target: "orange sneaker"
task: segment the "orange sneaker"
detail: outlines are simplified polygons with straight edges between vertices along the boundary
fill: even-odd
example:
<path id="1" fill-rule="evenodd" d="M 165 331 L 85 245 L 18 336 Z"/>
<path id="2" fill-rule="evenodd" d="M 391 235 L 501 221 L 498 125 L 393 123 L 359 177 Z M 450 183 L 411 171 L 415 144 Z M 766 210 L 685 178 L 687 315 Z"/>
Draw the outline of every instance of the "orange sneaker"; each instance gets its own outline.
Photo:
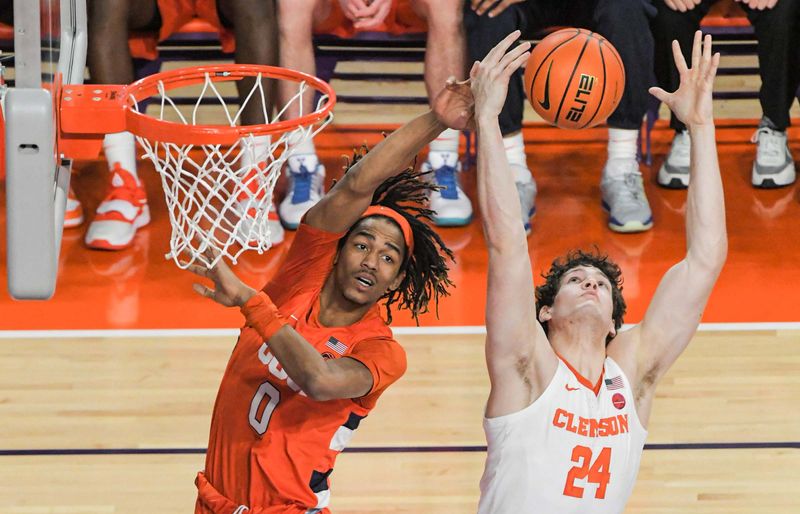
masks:
<path id="1" fill-rule="evenodd" d="M 106 197 L 97 208 L 96 214 L 87 231 L 85 238 L 85 244 L 90 248 L 108 250 L 120 250 L 129 247 L 137 230 L 150 222 L 150 215 L 144 189 L 139 179 L 128 171 L 122 168 L 119 163 L 115 163 L 112 170 L 111 188 Z"/>

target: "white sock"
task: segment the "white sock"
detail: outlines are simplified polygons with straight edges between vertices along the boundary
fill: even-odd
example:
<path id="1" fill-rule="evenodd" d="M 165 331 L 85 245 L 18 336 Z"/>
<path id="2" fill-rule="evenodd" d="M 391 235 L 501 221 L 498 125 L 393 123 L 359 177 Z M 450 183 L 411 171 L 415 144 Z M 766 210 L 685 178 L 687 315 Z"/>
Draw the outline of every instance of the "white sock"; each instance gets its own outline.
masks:
<path id="1" fill-rule="evenodd" d="M 608 128 L 608 159 L 628 159 L 635 160 L 637 157 L 637 148 L 638 130 L 632 129 L 626 129 Z"/>
<path id="2" fill-rule="evenodd" d="M 292 141 L 290 138 L 288 145 L 292 152 L 292 156 L 288 158 L 289 169 L 293 171 L 298 171 L 301 164 L 305 165 L 309 171 L 313 171 L 316 167 L 319 161 L 316 154 L 316 150 L 313 139 L 309 137 L 298 142 Z"/>
<path id="3" fill-rule="evenodd" d="M 445 152 L 458 153 L 460 132 L 456 130 L 447 128 L 439 136 L 430 143 L 429 147 L 429 151 L 434 152 Z"/>
<path id="4" fill-rule="evenodd" d="M 527 166 L 527 159 L 524 146 L 524 141 L 521 131 L 513 135 L 503 137 L 503 142 L 507 159 L 515 175 L 515 182 L 521 182 L 525 183 L 530 182 L 532 178 Z"/>
<path id="5" fill-rule="evenodd" d="M 427 161 L 431 166 L 431 168 L 436 169 L 446 165 L 458 168 L 459 157 L 457 152 L 445 151 L 440 151 L 430 150 L 427 157 Z"/>
<path id="6" fill-rule="evenodd" d="M 244 138 L 240 143 L 242 149 L 241 165 L 243 169 L 249 169 L 253 166 L 263 162 L 266 163 L 272 138 L 268 135 L 256 136 Z"/>
<path id="7" fill-rule="evenodd" d="M 130 132 L 111 133 L 104 136 L 103 147 L 109 169 L 113 171 L 115 163 L 119 163 L 120 167 L 137 177 L 135 146 L 136 144 L 134 135 Z"/>

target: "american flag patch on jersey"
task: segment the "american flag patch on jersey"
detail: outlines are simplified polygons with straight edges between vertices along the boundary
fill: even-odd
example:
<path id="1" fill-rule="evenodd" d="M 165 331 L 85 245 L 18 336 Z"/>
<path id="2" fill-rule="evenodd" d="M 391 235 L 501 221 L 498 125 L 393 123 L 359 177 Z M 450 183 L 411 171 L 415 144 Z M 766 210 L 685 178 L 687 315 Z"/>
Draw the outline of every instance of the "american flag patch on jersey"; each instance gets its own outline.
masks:
<path id="1" fill-rule="evenodd" d="M 341 355 L 348 349 L 348 346 L 343 343 L 335 338 L 331 336 L 327 342 L 326 341 L 326 346 L 331 349 L 335 351 Z"/>
<path id="2" fill-rule="evenodd" d="M 605 384 L 608 390 L 616 390 L 624 388 L 624 384 L 620 375 L 609 379 L 607 377 L 605 380 Z"/>

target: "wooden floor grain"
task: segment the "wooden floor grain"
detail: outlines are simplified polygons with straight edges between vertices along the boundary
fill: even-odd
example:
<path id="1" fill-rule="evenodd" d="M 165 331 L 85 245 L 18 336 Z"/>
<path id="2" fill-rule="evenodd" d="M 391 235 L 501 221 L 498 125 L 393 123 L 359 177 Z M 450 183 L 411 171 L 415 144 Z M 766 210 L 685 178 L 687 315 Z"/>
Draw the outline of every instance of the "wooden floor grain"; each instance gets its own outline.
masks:
<path id="1" fill-rule="evenodd" d="M 0 440 L 7 455 L 0 455 L 0 513 L 174 513 L 190 511 L 194 497 L 193 477 L 203 464 L 203 455 L 8 455 L 8 450 L 79 449 L 194 449 L 198 453 L 205 447 L 214 395 L 234 339 L 230 337 L 189 337 L 185 338 L 114 338 L 5 340 L 0 349 Z M 481 451 L 422 452 L 417 447 L 484 446 L 481 418 L 488 385 L 484 364 L 482 335 L 405 335 L 397 337 L 409 354 L 409 370 L 405 377 L 388 391 L 358 431 L 352 446 L 375 449 L 398 447 L 397 453 L 346 453 L 340 457 L 332 481 L 335 513 L 473 513 L 485 454 Z M 755 332 L 700 332 L 660 385 L 650 427 L 649 444 L 800 441 L 800 331 L 759 331 Z M 646 450 L 638 482 L 627 513 L 796 513 L 800 503 L 791 492 L 794 472 L 800 465 L 800 450 L 779 448 Z"/>

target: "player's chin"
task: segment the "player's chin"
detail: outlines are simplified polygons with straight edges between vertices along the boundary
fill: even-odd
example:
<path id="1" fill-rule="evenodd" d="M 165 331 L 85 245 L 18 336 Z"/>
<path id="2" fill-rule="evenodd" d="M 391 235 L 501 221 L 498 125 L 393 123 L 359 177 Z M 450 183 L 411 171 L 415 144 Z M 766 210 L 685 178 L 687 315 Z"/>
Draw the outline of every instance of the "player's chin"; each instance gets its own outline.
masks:
<path id="1" fill-rule="evenodd" d="M 355 287 L 345 290 L 344 296 L 347 300 L 356 305 L 363 306 L 376 303 L 379 298 L 380 297 L 370 291 L 361 291 Z"/>

